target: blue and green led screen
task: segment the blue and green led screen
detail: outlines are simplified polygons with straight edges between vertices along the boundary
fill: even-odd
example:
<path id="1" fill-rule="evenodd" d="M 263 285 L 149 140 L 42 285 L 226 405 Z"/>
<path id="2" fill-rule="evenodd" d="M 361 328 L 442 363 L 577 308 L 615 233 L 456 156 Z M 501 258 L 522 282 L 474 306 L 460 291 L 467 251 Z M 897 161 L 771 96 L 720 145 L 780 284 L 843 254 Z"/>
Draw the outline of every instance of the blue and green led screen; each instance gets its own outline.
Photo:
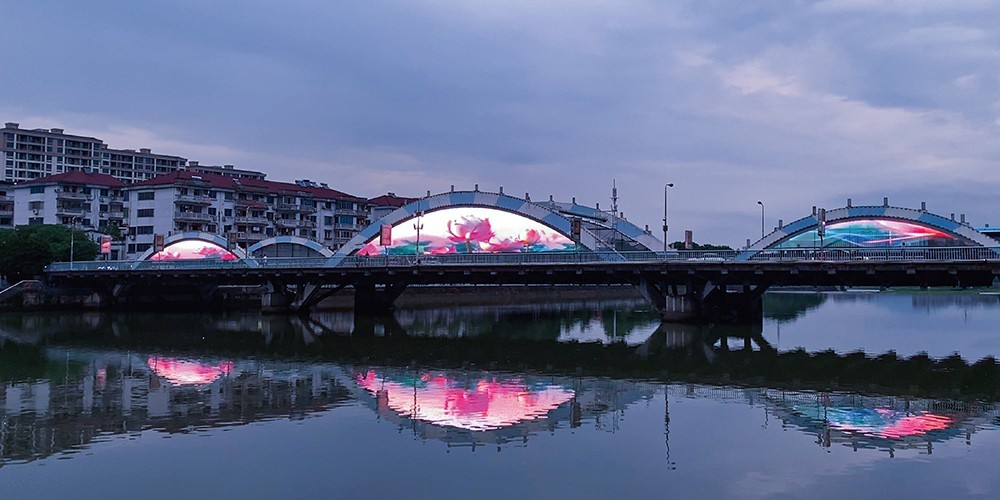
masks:
<path id="1" fill-rule="evenodd" d="M 865 248 L 870 247 L 904 247 L 962 246 L 970 244 L 965 240 L 934 228 L 910 222 L 876 219 L 859 219 L 828 224 L 825 229 L 825 235 L 821 239 L 816 229 L 798 234 L 776 245 L 775 248 L 839 247 Z"/>

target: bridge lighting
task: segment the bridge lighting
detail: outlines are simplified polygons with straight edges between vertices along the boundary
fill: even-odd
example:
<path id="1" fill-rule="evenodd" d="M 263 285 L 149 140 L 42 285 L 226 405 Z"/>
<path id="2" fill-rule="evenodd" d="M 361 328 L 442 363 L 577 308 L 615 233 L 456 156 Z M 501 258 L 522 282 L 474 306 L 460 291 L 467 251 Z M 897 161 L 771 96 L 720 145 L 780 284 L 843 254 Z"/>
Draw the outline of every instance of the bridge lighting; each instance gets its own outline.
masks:
<path id="1" fill-rule="evenodd" d="M 668 189 L 673 187 L 675 185 L 672 183 L 666 183 L 664 187 L 664 200 L 663 231 L 663 250 L 666 254 L 668 247 Z"/>
<path id="2" fill-rule="evenodd" d="M 757 204 L 760 205 L 761 212 L 761 239 L 763 239 L 765 235 L 765 225 L 764 204 L 759 200 L 758 199 Z"/>

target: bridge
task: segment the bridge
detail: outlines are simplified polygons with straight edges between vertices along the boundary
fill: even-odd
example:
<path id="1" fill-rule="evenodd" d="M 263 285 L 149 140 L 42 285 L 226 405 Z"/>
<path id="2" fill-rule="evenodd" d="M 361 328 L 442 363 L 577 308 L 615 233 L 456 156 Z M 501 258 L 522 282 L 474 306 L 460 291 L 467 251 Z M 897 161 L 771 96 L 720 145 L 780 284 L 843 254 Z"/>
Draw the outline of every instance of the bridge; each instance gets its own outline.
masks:
<path id="1" fill-rule="evenodd" d="M 323 299 L 346 288 L 353 288 L 356 311 L 386 311 L 407 287 L 442 285 L 625 285 L 634 287 L 659 311 L 664 321 L 754 322 L 761 319 L 761 297 L 771 286 L 990 287 L 1000 273 L 1000 243 L 964 223 L 920 210 L 882 205 L 820 210 L 775 230 L 746 249 L 730 251 L 662 251 L 662 241 L 618 215 L 570 203 L 536 202 L 499 193 L 449 192 L 421 199 L 400 208 L 367 227 L 336 253 L 308 239 L 284 236 L 268 239 L 246 249 L 235 247 L 218 234 L 185 233 L 168 236 L 163 249 L 152 249 L 137 261 L 55 262 L 45 274 L 50 288 L 92 295 L 95 304 L 127 307 L 145 296 L 147 300 L 185 294 L 197 301 L 208 302 L 222 289 L 258 289 L 262 306 L 266 311 L 306 313 Z"/>

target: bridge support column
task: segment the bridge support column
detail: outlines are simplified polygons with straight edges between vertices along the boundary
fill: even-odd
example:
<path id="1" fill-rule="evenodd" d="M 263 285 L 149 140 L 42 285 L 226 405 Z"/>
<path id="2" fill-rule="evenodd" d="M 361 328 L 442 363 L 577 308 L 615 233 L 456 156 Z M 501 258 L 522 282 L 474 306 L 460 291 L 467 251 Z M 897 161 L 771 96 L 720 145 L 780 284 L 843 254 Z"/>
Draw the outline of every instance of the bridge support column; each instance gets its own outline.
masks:
<path id="1" fill-rule="evenodd" d="M 642 278 L 636 288 L 659 313 L 662 321 L 672 323 L 751 323 L 760 322 L 763 317 L 762 295 L 767 290 L 767 285 L 746 285 L 737 290 L 732 290 L 724 284 L 718 285 L 712 282 L 698 283 L 691 283 L 681 286 Z"/>
<path id="2" fill-rule="evenodd" d="M 355 315 L 359 314 L 384 313 L 392 310 L 395 301 L 403 292 L 408 284 L 398 282 L 379 286 L 374 283 L 357 283 L 353 285 L 355 289 Z"/>

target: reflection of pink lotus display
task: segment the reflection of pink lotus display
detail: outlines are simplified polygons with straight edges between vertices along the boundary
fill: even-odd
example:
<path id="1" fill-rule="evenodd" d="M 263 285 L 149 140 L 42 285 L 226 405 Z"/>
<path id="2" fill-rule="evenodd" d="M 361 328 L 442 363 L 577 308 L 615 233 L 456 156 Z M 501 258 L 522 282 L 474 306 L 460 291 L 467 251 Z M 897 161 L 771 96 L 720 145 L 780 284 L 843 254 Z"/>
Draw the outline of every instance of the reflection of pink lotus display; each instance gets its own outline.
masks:
<path id="1" fill-rule="evenodd" d="M 209 384 L 224 375 L 228 375 L 232 371 L 233 361 L 223 361 L 216 365 L 211 365 L 175 358 L 150 357 L 146 363 L 155 374 L 168 380 L 175 385 L 200 385 Z"/>
<path id="2" fill-rule="evenodd" d="M 219 259 L 227 261 L 239 260 L 237 256 L 231 252 L 213 243 L 199 240 L 184 240 L 172 244 L 166 247 L 162 250 L 150 256 L 150 260 L 159 261 L 204 259 Z"/>
<path id="3" fill-rule="evenodd" d="M 440 373 L 424 373 L 412 385 L 379 377 L 373 370 L 356 376 L 356 383 L 377 397 L 380 406 L 391 410 L 405 417 L 426 421 L 433 424 L 477 431 L 499 429 L 523 421 L 540 418 L 575 396 L 572 390 L 553 385 L 530 386 L 518 379 L 506 379 L 490 378 L 461 384 Z"/>

